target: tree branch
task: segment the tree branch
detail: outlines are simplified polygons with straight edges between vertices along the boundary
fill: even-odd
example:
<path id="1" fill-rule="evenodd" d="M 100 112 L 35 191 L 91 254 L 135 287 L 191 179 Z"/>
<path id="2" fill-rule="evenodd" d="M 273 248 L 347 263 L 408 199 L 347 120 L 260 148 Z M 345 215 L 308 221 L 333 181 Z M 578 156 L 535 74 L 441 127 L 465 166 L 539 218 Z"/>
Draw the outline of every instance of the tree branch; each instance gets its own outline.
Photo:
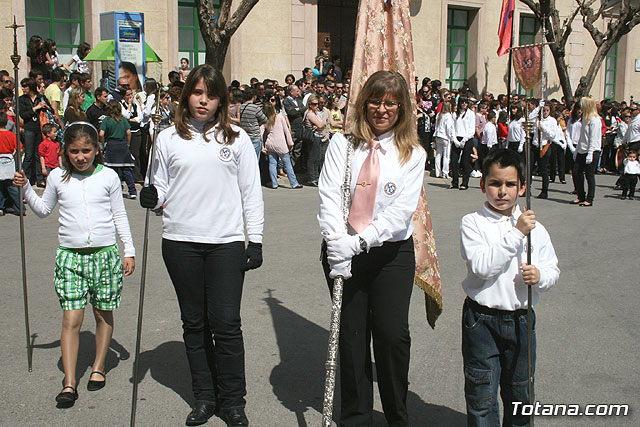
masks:
<path id="1" fill-rule="evenodd" d="M 221 3 L 220 11 L 220 15 L 218 19 L 217 27 L 220 29 L 224 28 L 229 18 L 232 1 L 233 0 L 222 0 Z"/>
<path id="2" fill-rule="evenodd" d="M 605 0 L 601 0 L 601 6 L 597 12 L 594 12 L 591 6 L 596 0 L 589 0 L 587 1 L 578 1 L 581 13 L 583 17 L 583 24 L 584 28 L 588 31 L 592 38 L 595 44 L 599 47 L 603 43 L 604 39 L 604 35 L 599 29 L 595 27 L 594 23 L 600 18 L 604 9 Z"/>
<path id="3" fill-rule="evenodd" d="M 230 20 L 226 23 L 225 29 L 228 33 L 230 35 L 234 33 L 246 17 L 253 7 L 257 4 L 259 0 L 242 0 L 242 1 L 236 10 L 233 14 Z"/>

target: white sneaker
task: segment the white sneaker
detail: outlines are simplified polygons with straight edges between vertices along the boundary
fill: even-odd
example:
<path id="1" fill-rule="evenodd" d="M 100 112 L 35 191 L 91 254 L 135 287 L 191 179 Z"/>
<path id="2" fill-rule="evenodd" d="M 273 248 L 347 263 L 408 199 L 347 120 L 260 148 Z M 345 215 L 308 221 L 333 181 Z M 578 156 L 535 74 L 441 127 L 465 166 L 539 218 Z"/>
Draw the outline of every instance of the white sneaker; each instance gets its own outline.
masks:
<path id="1" fill-rule="evenodd" d="M 469 175 L 473 178 L 480 178 L 482 175 L 480 171 L 474 170 Z"/>

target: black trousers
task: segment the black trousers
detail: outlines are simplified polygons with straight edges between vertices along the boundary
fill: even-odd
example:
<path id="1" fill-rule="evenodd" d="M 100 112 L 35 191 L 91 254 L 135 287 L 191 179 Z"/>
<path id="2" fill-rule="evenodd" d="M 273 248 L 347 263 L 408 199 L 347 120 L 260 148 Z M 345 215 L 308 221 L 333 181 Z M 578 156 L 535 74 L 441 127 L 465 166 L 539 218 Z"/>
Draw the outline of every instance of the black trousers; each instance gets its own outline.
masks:
<path id="1" fill-rule="evenodd" d="M 411 341 L 409 331 L 408 316 L 415 266 L 413 238 L 399 242 L 389 242 L 354 257 L 352 264 L 352 278 L 344 282 L 339 349 L 340 356 L 341 416 L 338 426 L 371 426 L 373 411 L 373 378 L 370 345 L 372 336 L 378 386 L 385 416 L 389 425 L 394 427 L 409 426 L 406 404 L 408 388 L 408 373 Z M 333 289 L 333 280 L 329 278 L 329 267 L 325 248 L 323 247 L 322 262 L 329 289 Z"/>
<path id="2" fill-rule="evenodd" d="M 476 164 L 477 168 L 477 170 L 482 171 L 482 165 L 485 158 L 489 152 L 490 150 L 487 146 L 487 145 L 480 142 L 477 147 L 478 153 L 478 160 Z"/>
<path id="3" fill-rule="evenodd" d="M 633 198 L 635 195 L 635 190 L 638 178 L 638 175 L 632 174 L 623 174 L 621 177 L 622 197 L 628 196 Z"/>
<path id="4" fill-rule="evenodd" d="M 550 166 L 550 180 L 551 182 L 555 181 L 556 174 L 556 170 L 560 181 L 565 181 L 565 153 L 562 147 L 557 144 L 552 144 L 549 150 L 551 151 Z"/>
<path id="5" fill-rule="evenodd" d="M 196 400 L 210 402 L 218 402 L 222 408 L 244 407 L 246 391 L 243 335 L 241 330 L 240 307 L 244 276 L 240 266 L 245 259 L 244 242 L 234 242 L 223 244 L 209 244 L 189 242 L 182 242 L 163 239 L 162 244 L 163 258 L 177 295 L 180 308 L 183 327 L 183 336 L 191 373 L 193 394 Z"/>
<path id="6" fill-rule="evenodd" d="M 460 156 L 463 149 L 458 147 L 454 144 L 451 144 L 450 149 L 450 164 L 452 183 L 452 188 L 458 188 L 459 183 L 460 165 Z"/>
<path id="7" fill-rule="evenodd" d="M 477 140 L 474 138 L 470 138 L 472 139 L 467 140 L 462 151 L 461 165 L 462 167 L 462 186 L 468 187 L 470 175 L 473 170 L 473 161 L 471 157 L 475 144 Z"/>
<path id="8" fill-rule="evenodd" d="M 40 131 L 24 130 L 24 159 L 22 165 L 25 174 L 31 185 L 34 185 L 45 181 L 45 180 L 42 174 L 42 170 L 40 161 L 39 146 L 42 140 L 42 135 Z"/>
<path id="9" fill-rule="evenodd" d="M 573 181 L 577 194 L 577 198 L 582 201 L 586 201 L 593 204 L 595 193 L 595 171 L 597 166 L 600 153 L 598 150 L 593 153 L 593 158 L 591 164 L 586 164 L 586 158 L 587 154 L 578 154 L 574 163 L 573 174 Z M 584 181 L 586 177 L 588 191 L 585 196 Z"/>
<path id="10" fill-rule="evenodd" d="M 543 157 L 540 157 L 538 160 L 539 170 L 542 181 L 542 193 L 546 194 L 548 192 L 549 182 L 549 171 L 550 161 L 552 154 L 553 143 L 549 142 L 552 146 L 549 147 Z M 541 153 L 541 150 L 538 150 L 538 153 Z"/>
<path id="11" fill-rule="evenodd" d="M 130 150 L 132 155 L 134 156 L 133 178 L 135 182 L 140 182 L 144 181 L 144 176 L 142 173 L 142 169 L 146 170 L 146 165 L 143 169 L 142 162 L 142 158 L 146 156 L 142 152 L 142 132 L 143 131 L 139 130 L 135 132 L 131 132 Z"/>

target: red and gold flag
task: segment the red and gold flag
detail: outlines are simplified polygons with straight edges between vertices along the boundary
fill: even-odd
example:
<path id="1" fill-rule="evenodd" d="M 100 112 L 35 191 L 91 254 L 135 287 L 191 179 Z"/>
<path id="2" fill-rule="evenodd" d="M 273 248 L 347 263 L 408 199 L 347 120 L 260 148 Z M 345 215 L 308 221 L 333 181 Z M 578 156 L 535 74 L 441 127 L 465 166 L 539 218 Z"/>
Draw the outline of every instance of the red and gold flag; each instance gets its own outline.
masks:
<path id="1" fill-rule="evenodd" d="M 522 87 L 527 91 L 532 90 L 541 79 L 542 71 L 542 45 L 531 45 L 533 46 L 522 47 L 514 49 L 513 54 L 513 66 L 517 77 Z"/>

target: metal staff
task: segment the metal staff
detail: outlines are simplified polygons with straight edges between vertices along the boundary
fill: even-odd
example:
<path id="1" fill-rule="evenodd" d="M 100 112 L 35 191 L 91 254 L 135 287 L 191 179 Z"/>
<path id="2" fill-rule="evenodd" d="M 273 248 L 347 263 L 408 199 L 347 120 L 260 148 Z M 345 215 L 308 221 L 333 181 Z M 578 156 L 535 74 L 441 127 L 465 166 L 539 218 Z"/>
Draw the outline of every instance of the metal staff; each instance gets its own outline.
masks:
<path id="1" fill-rule="evenodd" d="M 23 188 L 19 186 L 19 213 L 20 235 L 21 252 L 22 274 L 24 308 L 27 349 L 28 371 L 32 373 L 32 351 L 30 333 L 28 306 L 27 278 L 26 271 L 25 233 L 24 232 L 24 217 L 23 213 L 25 209 L 23 199 Z M 16 132 L 16 149 L 17 167 L 20 172 L 22 169 L 22 153 L 20 144 L 19 127 L 19 114 L 18 91 L 17 87 L 18 79 L 18 70 L 21 57 L 18 53 L 17 46 L 17 28 L 24 26 L 17 24 L 14 15 L 13 24 L 5 28 L 13 28 L 13 37 L 14 51 L 11 60 L 14 65 L 14 87 L 15 97 L 14 108 L 16 119 L 15 134 Z"/>
<path id="2" fill-rule="evenodd" d="M 533 376 L 533 324 L 532 295 L 532 287 L 526 284 L 528 297 L 527 312 L 528 334 L 527 333 L 528 353 L 528 384 L 530 404 L 534 403 Z M 531 192 L 530 188 L 531 184 L 531 130 L 533 129 L 534 123 L 529 120 L 528 106 L 528 102 L 525 101 L 525 108 L 526 120 L 523 124 L 523 128 L 526 133 L 525 155 L 526 161 L 526 184 L 525 191 L 526 209 L 531 209 Z M 527 264 L 531 265 L 532 260 L 531 247 L 531 231 L 527 235 Z M 530 425 L 533 427 L 534 423 L 534 416 L 532 412 L 530 419 Z"/>
<path id="3" fill-rule="evenodd" d="M 131 427 L 135 427 L 135 420 L 137 405 L 137 396 L 139 376 L 139 361 L 143 314 L 144 297 L 146 282 L 147 259 L 148 253 L 148 239 L 150 215 L 150 209 L 147 208 L 145 214 L 145 223 L 141 270 L 141 276 L 138 313 L 137 332 L 134 366 L 132 400 L 130 424 Z M 152 115 L 152 119 L 154 124 L 154 134 L 149 153 L 150 159 L 148 167 L 148 180 L 149 186 L 153 184 L 154 150 L 158 134 L 157 129 L 162 116 L 159 111 L 160 90 L 161 84 L 159 84 L 156 94 L 155 105 L 155 111 Z"/>
<path id="4" fill-rule="evenodd" d="M 337 358 L 340 329 L 340 323 L 344 278 L 338 275 L 334 280 L 332 296 L 332 308 L 328 343 L 327 360 L 325 366 L 326 371 L 324 396 L 323 405 L 323 427 L 330 427 L 332 420 L 333 405 L 335 386 L 335 379 L 338 363 Z M 349 209 L 351 202 L 350 184 L 351 180 L 351 168 L 350 166 L 353 153 L 353 146 L 350 140 L 347 147 L 347 153 L 345 177 L 342 187 L 342 196 L 341 205 L 344 223 L 348 223 Z"/>

